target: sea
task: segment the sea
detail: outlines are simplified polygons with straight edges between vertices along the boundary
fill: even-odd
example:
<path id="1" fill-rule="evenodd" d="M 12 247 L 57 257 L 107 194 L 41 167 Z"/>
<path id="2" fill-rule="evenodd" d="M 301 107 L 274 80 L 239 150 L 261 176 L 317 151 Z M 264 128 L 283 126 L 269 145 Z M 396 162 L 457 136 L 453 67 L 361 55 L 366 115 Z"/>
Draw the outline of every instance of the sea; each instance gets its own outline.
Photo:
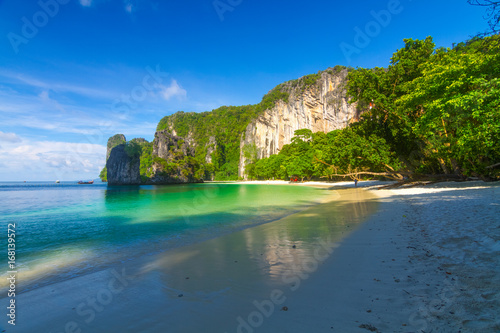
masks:
<path id="1" fill-rule="evenodd" d="M 0 273 L 3 277 L 13 267 L 19 276 L 18 290 L 22 292 L 84 274 L 111 265 L 202 241 L 260 224 L 272 221 L 301 210 L 324 200 L 329 193 L 323 189 L 301 186 L 244 184 L 232 183 L 214 183 L 159 186 L 109 186 L 105 183 L 83 184 L 63 181 L 59 183 L 51 182 L 0 182 L 0 243 L 7 253 L 8 242 L 15 242 L 15 255 L 14 266 L 9 267 L 4 255 L 5 264 L 0 262 Z M 0 281 L 0 289 L 7 287 L 7 281 Z"/>

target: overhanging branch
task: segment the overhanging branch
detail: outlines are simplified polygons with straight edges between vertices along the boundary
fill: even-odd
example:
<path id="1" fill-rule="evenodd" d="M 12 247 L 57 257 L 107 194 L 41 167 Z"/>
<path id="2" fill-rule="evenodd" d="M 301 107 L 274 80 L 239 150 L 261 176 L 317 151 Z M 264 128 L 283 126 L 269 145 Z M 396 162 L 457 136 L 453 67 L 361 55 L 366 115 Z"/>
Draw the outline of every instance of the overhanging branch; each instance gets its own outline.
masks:
<path id="1" fill-rule="evenodd" d="M 500 163 L 499 163 L 486 167 L 486 169 L 492 169 L 500 166 Z"/>

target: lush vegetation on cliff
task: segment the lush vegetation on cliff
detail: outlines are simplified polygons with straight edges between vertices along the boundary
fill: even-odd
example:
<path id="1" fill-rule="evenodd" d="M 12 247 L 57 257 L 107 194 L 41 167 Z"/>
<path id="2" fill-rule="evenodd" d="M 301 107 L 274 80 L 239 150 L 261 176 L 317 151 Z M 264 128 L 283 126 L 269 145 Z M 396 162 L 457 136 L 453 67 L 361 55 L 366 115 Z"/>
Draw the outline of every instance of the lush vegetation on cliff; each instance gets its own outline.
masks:
<path id="1" fill-rule="evenodd" d="M 238 176 L 238 169 L 240 154 L 240 141 L 245 130 L 249 123 L 267 109 L 271 109 L 280 100 L 288 102 L 289 93 L 284 90 L 284 85 L 279 85 L 264 96 L 260 104 L 241 106 L 224 106 L 210 112 L 196 113 L 178 112 L 172 115 L 164 117 L 157 126 L 157 131 L 164 130 L 175 133 L 196 146 L 195 153 L 195 158 L 200 171 L 204 178 L 213 178 L 217 180 L 236 180 Z M 207 152 L 211 150 L 211 161 L 207 159 Z"/>
<path id="2" fill-rule="evenodd" d="M 331 132 L 327 134 L 298 131 L 291 144 L 284 146 L 280 153 L 247 166 L 248 173 L 253 178 L 286 178 L 293 175 L 303 178 L 319 177 L 330 178 L 335 175 L 350 175 L 355 178 L 363 175 L 384 174 L 391 177 L 418 177 L 422 175 L 445 175 L 449 177 L 463 178 L 471 176 L 492 179 L 499 177 L 500 145 L 500 35 L 490 37 L 475 38 L 452 49 L 436 49 L 431 37 L 424 40 L 405 39 L 405 47 L 393 54 L 389 68 L 358 69 L 349 73 L 348 91 L 351 101 L 371 105 L 370 111 L 364 114 L 361 121 L 343 130 Z"/>
<path id="3" fill-rule="evenodd" d="M 273 108 L 278 101 L 288 102 L 289 94 L 286 90 L 284 84 L 280 84 L 265 95 L 259 104 L 242 106 L 224 106 L 209 112 L 196 113 L 192 112 L 187 113 L 181 111 L 161 119 L 157 127 L 157 131 L 165 130 L 185 139 L 191 146 L 195 147 L 195 157 L 177 154 L 174 160 L 169 162 L 153 155 L 153 144 L 141 139 L 136 139 L 126 142 L 124 135 L 118 134 L 108 139 L 108 151 L 120 144 L 126 144 L 125 150 L 129 156 L 140 156 L 140 172 L 143 182 L 147 182 L 149 178 L 153 176 L 153 164 L 163 168 L 165 174 L 178 169 L 185 177 L 189 173 L 197 179 L 238 180 L 238 169 L 240 154 L 240 141 L 248 124 L 266 110 Z M 103 181 L 107 181 L 107 171 L 105 166 L 99 176 Z M 207 155 L 211 156 L 207 160 Z"/>

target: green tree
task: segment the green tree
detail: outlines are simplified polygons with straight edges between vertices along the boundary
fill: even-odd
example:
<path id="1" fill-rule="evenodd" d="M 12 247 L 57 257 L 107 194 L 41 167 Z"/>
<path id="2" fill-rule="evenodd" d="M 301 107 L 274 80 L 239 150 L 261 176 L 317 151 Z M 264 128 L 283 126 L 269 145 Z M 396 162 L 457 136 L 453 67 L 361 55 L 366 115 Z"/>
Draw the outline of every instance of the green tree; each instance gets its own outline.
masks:
<path id="1" fill-rule="evenodd" d="M 419 142 L 412 130 L 412 125 L 417 114 L 413 113 L 400 112 L 396 105 L 396 100 L 408 92 L 407 83 L 422 75 L 422 65 L 430 59 L 434 51 L 435 46 L 430 36 L 423 40 L 404 39 L 405 47 L 396 51 L 391 59 L 390 66 L 386 69 L 382 68 L 368 69 L 359 69 L 349 72 L 348 93 L 352 103 L 357 102 L 366 107 L 370 107 L 370 111 L 363 116 L 364 129 L 370 131 L 367 135 L 374 134 L 384 139 L 387 143 L 391 145 L 400 158 L 404 160 L 414 151 L 420 148 Z"/>
<path id="2" fill-rule="evenodd" d="M 305 178 L 310 179 L 314 173 L 313 161 L 314 153 L 310 140 L 312 136 L 312 131 L 305 129 L 307 130 L 301 130 L 295 131 L 295 135 L 292 139 L 290 144 L 283 146 L 280 154 L 284 154 L 284 158 L 282 164 L 286 170 L 287 176 L 299 176 L 302 180 Z"/>
<path id="3" fill-rule="evenodd" d="M 500 149 L 498 137 L 500 137 L 500 84 L 500 35 L 475 41 L 464 48 L 453 50 L 441 50 L 427 63 L 422 66 L 423 75 L 407 84 L 408 93 L 397 100 L 400 110 L 419 115 L 412 122 L 414 133 L 425 141 L 426 154 L 440 160 L 445 170 L 450 169 L 459 175 L 494 176 L 486 167 L 500 161 Z"/>
<path id="4" fill-rule="evenodd" d="M 347 129 L 333 131 L 327 134 L 328 140 L 328 145 L 321 156 L 325 159 L 316 158 L 317 163 L 325 164 L 329 167 L 323 170 L 323 177 L 332 177 L 333 175 L 346 174 L 358 172 L 373 173 L 380 173 L 400 170 L 401 165 L 394 153 L 384 139 L 372 134 L 368 137 L 358 134 L 353 128 L 345 128 Z"/>
<path id="5" fill-rule="evenodd" d="M 99 175 L 99 179 L 100 178 L 102 182 L 107 182 L 107 170 L 106 165 L 101 171 Z"/>

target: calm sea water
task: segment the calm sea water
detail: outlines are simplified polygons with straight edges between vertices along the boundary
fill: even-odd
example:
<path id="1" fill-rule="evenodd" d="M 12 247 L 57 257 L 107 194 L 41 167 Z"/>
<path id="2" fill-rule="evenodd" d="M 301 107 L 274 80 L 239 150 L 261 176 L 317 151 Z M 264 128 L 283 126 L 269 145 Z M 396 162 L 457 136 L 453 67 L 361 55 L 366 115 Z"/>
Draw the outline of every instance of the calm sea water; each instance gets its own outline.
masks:
<path id="1" fill-rule="evenodd" d="M 210 238 L 250 226 L 270 221 L 292 213 L 321 200 L 329 192 L 324 190 L 298 186 L 223 184 L 200 184 L 161 186 L 107 187 L 107 183 L 98 183 L 91 185 L 79 185 L 75 182 L 63 182 L 59 184 L 44 182 L 1 182 L 0 187 L 0 244 L 7 248 L 7 224 L 14 223 L 16 232 L 16 262 L 20 278 L 20 289 L 28 289 L 74 276 L 109 264 L 155 253 Z M 0 272 L 4 273 L 7 269 L 6 265 L 0 265 Z"/>

